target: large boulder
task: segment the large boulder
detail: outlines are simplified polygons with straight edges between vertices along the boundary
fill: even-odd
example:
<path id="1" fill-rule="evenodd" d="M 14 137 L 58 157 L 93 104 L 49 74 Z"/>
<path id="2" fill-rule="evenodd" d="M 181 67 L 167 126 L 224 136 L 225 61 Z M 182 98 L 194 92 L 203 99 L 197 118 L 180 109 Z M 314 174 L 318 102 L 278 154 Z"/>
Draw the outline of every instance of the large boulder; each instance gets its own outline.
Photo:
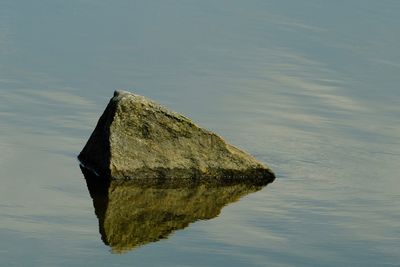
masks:
<path id="1" fill-rule="evenodd" d="M 200 127 L 187 118 L 168 109 L 142 96 L 123 91 L 115 91 L 114 95 L 100 118 L 94 131 L 79 156 L 81 163 L 87 168 L 102 176 L 107 176 L 113 179 L 125 179 L 167 181 L 189 180 L 219 182 L 231 180 L 244 180 L 264 183 L 273 181 L 275 176 L 271 170 L 251 156 L 224 141 L 221 137 Z"/>

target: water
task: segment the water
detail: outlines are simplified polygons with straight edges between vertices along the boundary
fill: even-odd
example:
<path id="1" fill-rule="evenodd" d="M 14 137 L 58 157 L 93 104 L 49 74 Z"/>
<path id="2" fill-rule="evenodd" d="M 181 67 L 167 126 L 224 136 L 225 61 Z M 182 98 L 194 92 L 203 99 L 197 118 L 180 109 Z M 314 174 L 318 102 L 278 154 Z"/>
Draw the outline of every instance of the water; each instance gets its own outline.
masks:
<path id="1" fill-rule="evenodd" d="M 0 5 L 0 208 L 0 266 L 15 266 L 339 266 L 400 266 L 400 184 L 399 180 L 400 138 L 400 56 L 399 49 L 400 2 L 395 0 L 299 1 L 110 1 L 75 0 L 67 1 L 21 1 L 1 0 Z M 92 200 L 76 159 L 113 92 L 116 88 L 123 88 L 149 97 L 191 118 L 199 124 L 216 132 L 270 166 L 279 176 L 274 183 L 223 208 L 218 217 L 193 223 L 160 241 L 147 244 L 122 254 L 116 254 L 102 242 Z"/>

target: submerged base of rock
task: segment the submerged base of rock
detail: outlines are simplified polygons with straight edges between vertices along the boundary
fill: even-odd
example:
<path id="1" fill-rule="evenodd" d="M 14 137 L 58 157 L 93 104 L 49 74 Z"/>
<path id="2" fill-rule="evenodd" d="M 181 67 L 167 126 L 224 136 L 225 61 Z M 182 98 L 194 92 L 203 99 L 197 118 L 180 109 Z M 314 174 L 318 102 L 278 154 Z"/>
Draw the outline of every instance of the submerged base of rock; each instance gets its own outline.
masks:
<path id="1" fill-rule="evenodd" d="M 264 186 L 274 181 L 274 177 L 272 178 L 268 175 L 266 176 L 261 173 L 257 173 L 257 170 L 250 170 L 246 173 L 242 172 L 223 170 L 221 170 L 219 176 L 202 176 L 198 173 L 192 173 L 184 170 L 176 176 L 172 176 L 177 173 L 170 171 L 167 175 L 157 176 L 153 175 L 149 176 L 145 175 L 149 170 L 145 170 L 139 177 L 135 176 L 131 176 L 124 179 L 119 178 L 117 179 L 111 176 L 100 175 L 92 169 L 80 164 L 80 168 L 87 176 L 96 177 L 100 181 L 111 181 L 115 184 L 120 184 L 144 187 L 169 188 L 175 188 L 195 186 L 203 185 L 210 186 L 232 185 L 237 183 L 258 186 Z"/>
<path id="2" fill-rule="evenodd" d="M 200 127 L 187 118 L 164 107 L 142 96 L 123 91 L 116 91 L 98 122 L 95 129 L 78 158 L 84 166 L 95 171 L 99 175 L 113 179 L 145 181 L 149 182 L 186 183 L 185 181 L 222 183 L 232 181 L 251 181 L 257 184 L 272 182 L 275 177 L 272 171 L 253 157 L 237 148 L 227 143 L 218 135 Z"/>

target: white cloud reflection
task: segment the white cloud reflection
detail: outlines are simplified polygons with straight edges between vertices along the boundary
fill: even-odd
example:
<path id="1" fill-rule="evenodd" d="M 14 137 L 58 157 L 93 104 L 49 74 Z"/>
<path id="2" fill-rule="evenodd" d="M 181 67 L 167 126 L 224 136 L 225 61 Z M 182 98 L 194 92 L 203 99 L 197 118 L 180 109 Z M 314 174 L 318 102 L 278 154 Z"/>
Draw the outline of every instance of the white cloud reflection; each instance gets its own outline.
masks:
<path id="1" fill-rule="evenodd" d="M 318 98 L 318 100 L 322 102 L 329 107 L 336 109 L 342 110 L 357 111 L 361 111 L 365 108 L 359 103 L 348 96 L 340 95 L 339 88 L 336 86 L 325 85 L 318 82 L 318 80 L 310 80 L 305 77 L 276 74 L 269 78 L 283 88 L 292 90 L 300 94 L 306 95 L 310 97 Z"/>
<path id="2" fill-rule="evenodd" d="M 45 103 L 61 104 L 69 106 L 79 106 L 83 108 L 89 108 L 94 106 L 93 102 L 83 97 L 78 95 L 72 88 L 65 87 L 60 90 L 56 90 L 52 91 L 48 90 L 20 90 L 25 96 L 28 95 L 39 98 Z"/>

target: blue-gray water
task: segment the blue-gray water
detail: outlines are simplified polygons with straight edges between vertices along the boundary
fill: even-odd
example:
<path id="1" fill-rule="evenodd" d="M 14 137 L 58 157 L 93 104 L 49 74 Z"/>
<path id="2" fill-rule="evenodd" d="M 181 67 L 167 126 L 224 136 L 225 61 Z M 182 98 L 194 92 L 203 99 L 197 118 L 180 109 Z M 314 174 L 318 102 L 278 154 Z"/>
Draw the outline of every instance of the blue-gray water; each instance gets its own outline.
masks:
<path id="1" fill-rule="evenodd" d="M 84 0 L 56 1 L 0 0 L 0 266 L 355 266 L 400 266 L 400 51 L 400 0 L 300 1 L 296 0 L 208 1 L 106 1 Z M 165 239 L 122 254 L 114 254 L 102 243 L 92 201 L 76 159 L 113 92 L 116 88 L 123 88 L 149 97 L 191 118 L 199 124 L 216 132 L 270 166 L 279 176 L 274 183 L 224 208 L 218 218 L 194 223 Z"/>

